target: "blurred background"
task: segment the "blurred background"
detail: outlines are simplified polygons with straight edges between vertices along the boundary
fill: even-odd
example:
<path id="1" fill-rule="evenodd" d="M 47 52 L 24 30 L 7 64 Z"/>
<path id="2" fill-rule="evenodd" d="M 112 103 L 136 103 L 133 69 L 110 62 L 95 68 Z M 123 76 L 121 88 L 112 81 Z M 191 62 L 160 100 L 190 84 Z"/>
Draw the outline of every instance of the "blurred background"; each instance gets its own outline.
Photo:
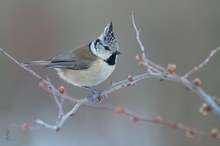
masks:
<path id="1" fill-rule="evenodd" d="M 121 54 L 116 69 L 109 79 L 94 88 L 103 89 L 109 86 L 111 81 L 117 81 L 126 79 L 128 74 L 136 75 L 144 73 L 145 69 L 136 64 L 135 55 L 140 53 L 135 34 L 131 24 L 130 16 L 133 10 L 137 25 L 140 30 L 140 35 L 149 58 L 165 67 L 170 63 L 175 63 L 177 67 L 177 73 L 182 75 L 207 57 L 210 51 L 220 45 L 220 0 L 214 0 L 116 0 L 23 0 L 0 0 L 0 47 L 2 48 L 21 62 L 50 58 L 94 39 L 101 33 L 108 22 L 113 21 L 115 35 L 119 42 Z M 139 122 L 133 125 L 126 116 L 119 115 L 113 112 L 85 107 L 81 107 L 75 116 L 69 119 L 58 133 L 47 129 L 35 129 L 23 131 L 16 125 L 26 122 L 30 123 L 34 118 L 38 117 L 50 123 L 55 122 L 57 112 L 53 97 L 38 87 L 38 80 L 18 66 L 2 54 L 0 54 L 0 66 L 1 70 L 0 77 L 0 146 L 46 146 L 50 145 L 57 146 L 67 146 L 71 145 L 82 146 L 142 145 L 159 146 L 170 146 L 175 145 L 184 146 L 219 145 L 219 140 L 199 136 L 192 139 L 186 138 L 184 132 L 163 126 L 154 124 Z M 165 118 L 186 124 L 190 126 L 208 131 L 213 127 L 220 127 L 219 121 L 220 117 L 213 113 L 203 116 L 198 112 L 200 106 L 203 102 L 198 96 L 191 92 L 187 92 L 184 87 L 178 84 L 166 81 L 161 83 L 156 79 L 150 79 L 139 82 L 134 86 L 116 92 L 103 102 L 114 105 L 121 105 L 141 114 L 151 117 L 161 115 Z M 202 88 L 211 95 L 220 96 L 220 71 L 219 66 L 220 52 L 208 64 L 191 78 L 199 77 L 203 81 Z M 58 78 L 54 70 L 32 67 L 35 71 L 44 77 L 48 75 L 54 85 L 59 86 L 63 84 L 70 95 L 81 98 L 88 94 L 88 91 L 69 85 Z M 69 110 L 73 106 L 66 103 L 65 110 Z M 9 140 L 4 139 L 8 134 Z M 7 128 L 10 132 L 6 133 Z"/>

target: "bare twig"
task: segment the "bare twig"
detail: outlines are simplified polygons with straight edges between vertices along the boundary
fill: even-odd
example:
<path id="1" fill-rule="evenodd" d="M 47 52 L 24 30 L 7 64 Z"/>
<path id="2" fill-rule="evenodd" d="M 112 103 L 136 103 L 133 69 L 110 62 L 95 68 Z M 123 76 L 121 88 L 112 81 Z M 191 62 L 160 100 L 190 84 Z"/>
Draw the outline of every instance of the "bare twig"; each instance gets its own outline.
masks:
<path id="1" fill-rule="evenodd" d="M 60 123 L 59 122 L 62 118 L 64 114 L 63 109 L 63 103 L 64 97 L 63 99 L 62 97 L 60 102 L 59 100 L 55 92 L 57 92 L 53 89 L 55 88 L 51 88 L 52 85 L 50 80 L 48 76 L 46 78 L 49 84 L 49 87 L 48 87 L 51 91 L 53 95 L 53 96 L 58 108 L 58 112 L 57 121 L 56 123 Z"/>
<path id="2" fill-rule="evenodd" d="M 59 121 L 56 124 L 52 125 L 47 123 L 40 119 L 38 119 L 34 120 L 34 123 L 46 128 L 58 131 L 63 125 L 68 118 L 76 112 L 78 108 L 82 105 L 90 107 L 104 109 L 108 110 L 115 111 L 116 107 L 111 105 L 105 104 L 101 104 L 89 102 L 90 101 L 86 98 L 81 99 L 83 100 L 79 100 L 75 98 L 74 99 L 65 94 L 58 94 L 59 92 L 51 83 L 45 80 L 48 84 L 47 83 L 47 87 L 44 88 L 45 90 L 53 95 L 55 94 L 60 97 L 67 100 L 72 102 L 76 102 L 75 106 L 70 111 L 63 115 Z M 174 128 L 186 131 L 186 132 L 190 132 L 196 135 L 207 136 L 209 137 L 212 136 L 209 132 L 205 132 L 182 124 L 177 122 L 172 121 L 163 119 L 162 118 L 158 120 L 158 117 L 154 118 L 148 118 L 133 112 L 134 111 L 128 110 L 130 109 L 123 108 L 123 110 L 121 113 L 134 118 L 135 120 L 139 121 L 143 121 L 149 123 L 153 123 L 168 126 L 172 128 Z M 159 79 L 164 77 L 164 75 L 159 73 L 147 73 L 145 74 L 138 75 L 133 77 L 132 81 L 128 80 L 125 80 L 114 83 L 114 84 L 105 90 L 102 91 L 101 95 L 103 95 L 108 94 L 112 92 L 134 84 L 135 83 L 141 80 L 149 78 L 157 78 Z M 166 78 L 167 80 L 176 81 L 175 77 L 167 73 Z M 0 50 L 0 51 L 5 52 L 3 53 L 8 55 L 6 56 L 10 56 L 9 58 L 16 62 L 19 66 L 22 65 L 18 62 L 12 57 L 11 56 L 1 49 Z M 28 67 L 28 72 L 32 73 L 33 71 L 29 68 Z M 51 88 L 53 89 L 48 89 L 48 85 Z M 219 135 L 215 137 L 219 139 Z M 40 79 L 42 79 L 41 76 Z"/>
<path id="3" fill-rule="evenodd" d="M 58 98 L 55 92 L 55 90 L 51 89 L 52 93 L 54 97 L 54 99 L 61 114 L 62 112 L 63 114 L 62 107 Z M 51 88 L 52 85 L 50 80 L 48 76 L 46 78 L 49 84 L 49 87 L 47 88 Z"/>
<path id="4" fill-rule="evenodd" d="M 220 115 L 220 108 L 212 98 L 213 97 L 209 95 L 200 87 L 196 86 L 191 82 L 187 79 L 187 77 L 201 68 L 209 62 L 209 61 L 214 55 L 216 53 L 220 50 L 220 47 L 212 51 L 211 52 L 207 59 L 204 61 L 199 65 L 187 73 L 183 76 L 182 77 L 178 75 L 175 73 L 169 73 L 161 66 L 148 59 L 147 59 L 145 55 L 143 55 L 144 49 L 143 45 L 139 37 L 139 32 L 135 24 L 133 13 L 131 17 L 133 26 L 136 33 L 136 37 L 137 41 L 138 42 L 142 52 L 142 59 L 144 63 L 144 66 L 146 66 L 148 70 L 148 76 L 152 78 L 157 78 L 164 79 L 177 82 L 184 85 L 187 89 L 191 89 L 193 91 L 200 97 L 211 107 L 213 111 L 219 115 Z M 155 71 L 155 70 L 160 72 L 152 72 Z M 145 60 L 146 58 L 147 60 L 147 61 Z M 150 69 L 152 70 L 149 70 Z"/>
<path id="5" fill-rule="evenodd" d="M 45 82 L 47 81 L 43 79 L 39 76 L 41 75 L 39 75 L 32 70 L 25 66 L 24 64 L 20 63 L 14 58 L 6 52 L 1 48 L 0 47 L 0 51 L 4 54 L 19 66 L 25 70 L 29 72 L 36 77 L 41 80 L 44 80 Z"/>
<path id="6" fill-rule="evenodd" d="M 209 55 L 203 62 L 196 66 L 191 70 L 184 75 L 182 76 L 185 78 L 187 78 L 194 73 L 209 63 L 210 59 L 220 50 L 220 47 L 217 48 L 211 51 Z"/>
<path id="7" fill-rule="evenodd" d="M 70 111 L 65 114 L 61 117 L 60 117 L 61 119 L 57 121 L 58 122 L 54 125 L 49 124 L 40 119 L 35 119 L 33 122 L 42 126 L 46 128 L 54 130 L 59 131 L 59 130 L 63 125 L 68 118 L 73 115 L 74 115 L 77 110 L 83 103 L 88 102 L 88 100 L 86 99 L 81 99 L 83 100 L 79 100 Z"/>
<path id="8" fill-rule="evenodd" d="M 136 38 L 140 47 L 141 51 L 141 53 L 142 59 L 144 64 L 142 65 L 145 65 L 147 68 L 148 64 L 148 61 L 145 54 L 145 50 L 144 46 L 141 41 L 139 35 L 139 31 L 136 26 L 133 14 L 133 11 L 131 16 L 132 24 L 132 25 L 136 33 Z M 149 71 L 150 71 L 149 67 L 148 70 Z"/>
<path id="9" fill-rule="evenodd" d="M 179 83 L 183 85 L 195 93 L 205 101 L 212 109 L 216 113 L 220 116 L 220 108 L 215 102 L 214 98 L 209 95 L 200 87 L 195 85 L 187 79 L 187 77 L 208 63 L 211 58 L 220 48 L 220 47 L 212 51 L 207 59 L 193 70 L 187 73 L 182 77 L 174 73 L 170 73 L 166 71 L 166 69 L 150 60 L 146 57 L 145 53 L 145 49 L 140 39 L 138 30 L 135 23 L 133 13 L 131 17 L 133 26 L 136 33 L 136 38 L 141 50 L 143 65 L 148 69 L 147 73 L 142 74 L 134 76 L 130 76 L 128 79 L 124 80 L 114 83 L 108 88 L 103 90 L 99 93 L 94 91 L 91 95 L 89 95 L 82 99 L 75 98 L 70 96 L 65 93 L 61 94 L 52 84 L 49 79 L 46 80 L 44 79 L 28 67 L 20 63 L 2 49 L 0 47 L 0 51 L 13 61 L 18 65 L 42 81 L 47 86 L 43 86 L 44 91 L 45 90 L 54 96 L 54 99 L 59 109 L 57 122 L 53 125 L 47 123 L 42 120 L 38 119 L 34 120 L 35 123 L 41 126 L 54 130 L 59 130 L 70 116 L 74 114 L 81 105 L 96 108 L 104 109 L 118 112 L 131 117 L 131 121 L 134 122 L 138 121 L 142 121 L 159 124 L 167 126 L 178 129 L 198 135 L 213 137 L 213 135 L 208 132 L 205 132 L 182 124 L 177 122 L 164 119 L 159 116 L 152 118 L 145 117 L 125 108 L 121 107 L 116 107 L 111 105 L 105 104 L 101 104 L 90 102 L 89 98 L 92 96 L 93 99 L 97 99 L 100 96 L 105 96 L 120 89 L 131 86 L 139 81 L 150 78 L 155 78 L 172 81 Z M 71 102 L 75 104 L 71 110 L 66 113 L 63 112 L 63 103 L 64 99 Z M 219 135 L 215 135 L 215 138 L 220 138 Z M 58 97 L 62 98 L 59 101 Z"/>
<path id="10" fill-rule="evenodd" d="M 130 119 L 130 121 L 134 123 L 140 121 L 148 123 L 152 123 L 161 125 L 176 129 L 177 129 L 187 132 L 185 133 L 190 133 L 193 135 L 198 135 L 202 136 L 211 137 L 215 138 L 220 139 L 220 135 L 216 135 L 214 136 L 210 133 L 212 132 L 207 132 L 199 129 L 193 128 L 191 127 L 178 122 L 162 118 L 160 115 L 158 115 L 154 117 L 147 117 L 143 115 L 136 113 L 129 109 L 125 108 L 121 106 L 114 106 L 107 104 L 98 104 L 98 105 L 95 103 L 88 103 L 85 105 L 94 108 L 98 108 L 117 112 L 118 113 L 128 116 Z M 119 109 L 121 110 L 118 110 Z"/>
<path id="11" fill-rule="evenodd" d="M 45 79 L 43 78 L 31 69 L 24 64 L 23 63 L 19 63 L 15 58 L 10 55 L 1 48 L 0 47 L 0 52 L 2 52 L 4 54 L 19 66 L 30 73 L 31 74 L 35 77 L 39 79 L 41 81 L 46 84 L 44 88 L 46 91 L 53 95 L 55 93 L 56 95 L 65 99 L 67 99 L 73 102 L 77 102 L 78 100 L 77 98 L 68 96 L 69 95 L 64 94 L 60 94 L 60 92 L 51 84 Z M 54 93 L 52 91 L 53 89 Z M 51 88 L 48 88 L 49 87 Z"/>

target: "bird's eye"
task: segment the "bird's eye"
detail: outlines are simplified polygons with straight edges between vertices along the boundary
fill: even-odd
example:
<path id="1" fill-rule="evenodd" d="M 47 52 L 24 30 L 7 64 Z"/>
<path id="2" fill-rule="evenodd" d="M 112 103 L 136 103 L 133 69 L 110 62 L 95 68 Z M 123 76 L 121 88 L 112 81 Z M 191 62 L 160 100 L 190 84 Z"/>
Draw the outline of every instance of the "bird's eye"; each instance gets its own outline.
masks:
<path id="1" fill-rule="evenodd" d="M 104 50 L 109 50 L 111 49 L 107 46 L 102 46 L 106 49 Z"/>

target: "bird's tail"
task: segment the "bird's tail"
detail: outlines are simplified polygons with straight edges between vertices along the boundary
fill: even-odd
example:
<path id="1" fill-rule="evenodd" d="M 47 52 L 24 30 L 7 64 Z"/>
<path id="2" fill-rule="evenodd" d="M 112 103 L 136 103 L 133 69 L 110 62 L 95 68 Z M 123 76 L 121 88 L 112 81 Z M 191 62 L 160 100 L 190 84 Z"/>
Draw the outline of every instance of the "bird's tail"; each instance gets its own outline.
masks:
<path id="1" fill-rule="evenodd" d="M 50 62 L 51 61 L 40 60 L 38 61 L 32 61 L 24 63 L 22 64 L 29 65 L 39 65 L 44 66 L 49 64 Z"/>

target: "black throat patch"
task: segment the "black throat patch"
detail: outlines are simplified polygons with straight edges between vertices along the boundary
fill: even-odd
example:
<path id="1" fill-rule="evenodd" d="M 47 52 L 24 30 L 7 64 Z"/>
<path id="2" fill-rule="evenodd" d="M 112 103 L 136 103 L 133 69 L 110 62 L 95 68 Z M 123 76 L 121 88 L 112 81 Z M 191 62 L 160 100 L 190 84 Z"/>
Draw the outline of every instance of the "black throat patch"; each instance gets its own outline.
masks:
<path id="1" fill-rule="evenodd" d="M 107 63 L 109 63 L 107 64 L 112 66 L 115 65 L 116 61 L 116 57 L 117 55 L 118 54 L 114 53 L 106 60 L 104 61 Z"/>

